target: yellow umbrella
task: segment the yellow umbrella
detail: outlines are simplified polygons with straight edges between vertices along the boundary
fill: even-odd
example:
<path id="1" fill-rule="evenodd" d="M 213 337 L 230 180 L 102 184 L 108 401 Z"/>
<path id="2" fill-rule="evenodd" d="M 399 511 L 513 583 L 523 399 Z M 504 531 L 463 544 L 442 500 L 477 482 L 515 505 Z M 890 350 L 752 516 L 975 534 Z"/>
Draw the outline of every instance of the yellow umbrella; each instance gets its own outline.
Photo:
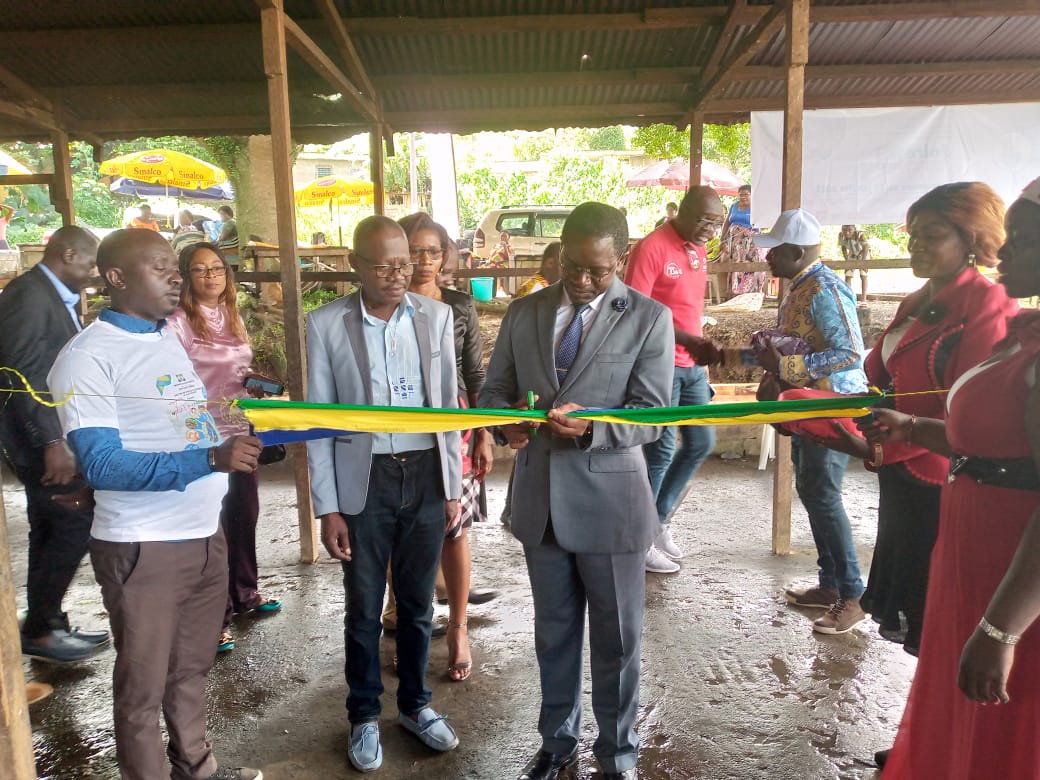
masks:
<path id="1" fill-rule="evenodd" d="M 222 169 L 184 153 L 163 149 L 154 149 L 123 155 L 103 162 L 100 167 L 101 175 L 120 176 L 143 182 L 187 189 L 203 189 L 223 183 L 228 177 Z"/>
<path id="2" fill-rule="evenodd" d="M 374 187 L 372 183 L 345 179 L 340 177 L 323 177 L 312 182 L 295 192 L 295 199 L 298 207 L 321 207 L 328 206 L 331 218 L 333 204 L 337 205 L 337 214 L 339 217 L 339 207 L 346 205 L 371 205 L 374 197 Z M 339 244 L 343 246 L 341 219 L 337 219 L 339 230 Z"/>
<path id="3" fill-rule="evenodd" d="M 0 174 L 15 175 L 31 175 L 33 172 L 17 160 L 4 152 L 0 151 Z"/>
<path id="4" fill-rule="evenodd" d="M 340 177 L 324 177 L 310 183 L 296 192 L 295 197 L 297 205 L 304 207 L 322 207 L 333 204 L 340 205 L 370 205 L 373 199 L 374 187 L 372 183 L 345 179 Z"/>

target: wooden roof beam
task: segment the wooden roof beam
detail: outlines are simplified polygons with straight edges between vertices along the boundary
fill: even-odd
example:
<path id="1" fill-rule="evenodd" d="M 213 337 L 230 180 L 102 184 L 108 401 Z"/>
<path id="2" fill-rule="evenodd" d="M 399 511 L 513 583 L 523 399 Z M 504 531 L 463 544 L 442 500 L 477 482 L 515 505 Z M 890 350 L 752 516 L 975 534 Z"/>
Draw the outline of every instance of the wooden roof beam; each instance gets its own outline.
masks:
<path id="1" fill-rule="evenodd" d="M 498 32 L 579 32 L 593 30 L 640 30 L 706 26 L 724 23 L 730 16 L 737 27 L 755 25 L 772 10 L 769 5 L 746 6 L 736 14 L 730 14 L 731 3 L 706 7 L 646 9 L 642 12 L 589 14 L 554 14 L 437 18 L 397 17 L 367 17 L 344 20 L 347 30 L 353 35 L 473 35 L 476 31 L 491 30 Z M 835 6 L 812 6 L 810 12 L 811 22 L 828 23 L 908 21 L 942 18 L 1003 17 L 1036 15 L 1038 11 L 1036 0 L 933 0 L 933 1 L 878 5 L 869 3 Z"/>
<path id="2" fill-rule="evenodd" d="M 390 75 L 373 77 L 378 91 L 420 91 L 486 88 L 512 88 L 556 86 L 560 87 L 601 85 L 658 84 L 681 85 L 697 78 L 702 70 L 697 67 L 656 67 L 648 68 L 610 70 L 463 74 L 439 75 L 423 74 L 420 79 L 410 75 Z M 149 89 L 153 89 L 172 99 L 190 98 L 194 96 L 224 96 L 229 90 L 236 94 L 262 94 L 266 88 L 262 81 L 238 81 L 230 82 L 209 81 L 205 82 L 174 82 L 149 84 Z M 140 95 L 141 85 L 128 83 L 70 84 L 45 88 L 44 93 L 56 99 L 78 98 L 91 101 L 116 100 Z M 323 79 L 296 79 L 290 82 L 291 95 L 297 97 L 304 93 L 321 93 L 329 87 Z"/>
<path id="3" fill-rule="evenodd" d="M 509 108 L 480 108 L 451 110 L 388 112 L 385 117 L 400 131 L 429 129 L 456 126 L 479 126 L 482 117 L 487 125 L 496 125 L 509 122 L 541 124 L 545 120 L 548 126 L 558 127 L 579 126 L 586 122 L 610 125 L 631 120 L 638 124 L 642 121 L 678 122 L 685 110 L 680 102 L 657 102 L 632 104 L 558 105 Z"/>
<path id="4" fill-rule="evenodd" d="M 61 130 L 60 124 L 52 112 L 40 108 L 36 108 L 20 103 L 0 99 L 0 115 L 37 127 L 51 131 Z"/>
<path id="5" fill-rule="evenodd" d="M 714 6 L 681 8 L 648 8 L 640 12 L 620 13 L 555 14 L 435 18 L 401 17 L 355 17 L 341 20 L 350 36 L 465 35 L 483 34 L 484 29 L 499 32 L 582 32 L 600 30 L 613 31 L 690 28 L 723 24 L 729 12 L 729 3 Z M 188 24 L 98 28 L 87 31 L 68 29 L 46 30 L 0 30 L 0 46 L 10 50 L 57 46 L 81 41 L 86 34 L 100 46 L 133 39 L 138 46 L 147 46 L 154 42 L 180 41 L 194 46 L 219 45 L 223 39 L 259 38 L 259 25 L 256 21 L 224 24 Z M 865 2 L 854 5 L 811 6 L 811 20 L 815 23 L 890 22 L 950 18 L 1005 17 L 1036 16 L 1040 11 L 1036 0 L 928 0 L 920 2 L 877 5 Z M 734 17 L 736 25 L 755 26 L 774 6 L 750 5 Z M 311 32 L 328 31 L 323 19 L 306 19 L 299 22 L 303 29 Z"/>
<path id="6" fill-rule="evenodd" d="M 379 106 L 379 96 L 369 77 L 350 36 L 333 0 L 315 0 L 318 8 L 328 26 L 333 39 L 350 76 L 359 84 L 363 92 L 375 105 Z"/>
<path id="7" fill-rule="evenodd" d="M 687 84 L 699 77 L 702 69 L 693 68 L 648 68 L 577 72 L 573 71 L 439 75 L 428 75 L 419 80 L 407 75 L 375 76 L 375 82 L 381 91 L 426 92 L 441 90 L 521 88 L 531 86 L 588 86 L 592 85 Z M 1040 59 L 1011 59 L 1006 60 L 922 62 L 890 64 L 857 63 L 838 65 L 808 65 L 805 73 L 808 81 L 886 77 L 950 76 L 1001 73 L 1040 73 Z M 220 96 L 228 94 L 262 94 L 266 88 L 261 81 L 158 83 L 149 86 L 172 100 L 197 96 Z M 61 100 L 76 96 L 88 101 L 118 100 L 140 94 L 140 86 L 131 84 L 84 85 L 44 89 L 45 94 Z M 776 81 L 786 78 L 783 66 L 743 66 L 731 69 L 727 82 Z M 306 82 L 294 81 L 291 94 L 298 98 L 302 93 L 319 91 L 327 86 L 324 81 L 316 79 Z"/>
<path id="8" fill-rule="evenodd" d="M 715 74 L 706 83 L 702 84 L 697 97 L 688 108 L 691 110 L 703 108 L 703 104 L 715 95 L 728 77 L 732 70 L 746 64 L 777 32 L 781 28 L 784 18 L 785 4 L 777 3 L 766 12 L 752 30 L 742 38 L 739 46 L 725 62 L 719 66 Z"/>
<path id="9" fill-rule="evenodd" d="M 706 63 L 701 77 L 703 81 L 709 80 L 714 76 L 718 69 L 723 57 L 731 44 L 739 26 L 739 19 L 748 6 L 746 0 L 733 0 L 711 53 Z"/>
<path id="10" fill-rule="evenodd" d="M 405 35 L 462 35 L 469 36 L 486 31 L 498 33 L 582 32 L 593 30 L 620 31 L 697 27 L 716 24 L 727 14 L 727 6 L 645 9 L 641 12 L 570 14 L 544 14 L 431 18 L 409 17 L 360 17 L 344 20 L 347 30 L 354 35 L 400 36 Z M 744 23 L 754 23 L 753 16 Z"/>
<path id="11" fill-rule="evenodd" d="M 8 111 L 17 111 L 16 106 L 22 111 L 21 118 L 49 131 L 54 131 L 70 124 L 63 115 L 70 112 L 56 109 L 52 101 L 9 69 L 0 64 L 0 84 L 19 100 L 10 102 Z M 100 142 L 98 138 L 89 133 L 70 129 L 70 133 L 91 143 Z"/>
<path id="12" fill-rule="evenodd" d="M 365 117 L 374 122 L 381 122 L 380 111 L 372 99 L 362 93 L 302 28 L 286 15 L 284 22 L 286 41 L 287 45 L 291 47 L 326 81 L 348 101 Z"/>
<path id="13" fill-rule="evenodd" d="M 811 23 L 881 22 L 892 21 L 915 21 L 933 19 L 966 18 L 995 18 L 1019 16 L 1031 16 L 1040 14 L 1040 6 L 1036 0 L 935 0 L 931 2 L 917 2 L 881 5 L 866 3 L 856 5 L 826 6 L 813 5 L 810 11 Z"/>
<path id="14" fill-rule="evenodd" d="M 685 84 L 700 77 L 702 69 L 698 67 L 656 67 L 648 68 L 608 70 L 495 73 L 441 75 L 423 75 L 421 79 L 406 75 L 375 76 L 376 85 L 384 92 L 393 90 L 410 91 L 511 88 L 538 87 L 559 87 L 628 84 Z"/>
<path id="15" fill-rule="evenodd" d="M 270 133 L 270 121 L 268 115 L 241 115 L 239 116 L 164 116 L 100 119 L 83 119 L 81 125 L 89 131 L 109 136 L 113 133 L 170 134 L 208 135 L 217 132 L 212 128 L 218 128 L 231 134 Z"/>
<path id="16" fill-rule="evenodd" d="M 0 85 L 4 86 L 12 94 L 30 107 L 54 114 L 54 107 L 50 100 L 6 67 L 0 65 Z"/>
<path id="17" fill-rule="evenodd" d="M 805 98 L 805 109 L 910 107 L 1025 102 L 1040 101 L 1040 85 L 1031 88 L 995 92 L 987 90 L 962 91 L 955 94 L 940 92 L 911 93 L 905 92 L 878 94 L 867 93 L 814 96 L 807 94 Z M 783 109 L 783 95 L 778 97 L 743 99 L 737 98 L 716 99 L 705 104 L 704 109 L 708 116 L 744 114 L 755 111 L 778 111 Z"/>
<path id="18" fill-rule="evenodd" d="M 998 73 L 1005 74 L 1019 73 L 1032 74 L 1040 72 L 1040 59 L 1013 59 L 1009 60 L 917 62 L 912 63 L 854 64 L 832 65 L 807 65 L 806 70 L 806 81 L 865 78 L 974 75 Z M 767 80 L 784 80 L 784 67 L 764 66 L 743 66 L 732 71 L 727 83 Z"/>

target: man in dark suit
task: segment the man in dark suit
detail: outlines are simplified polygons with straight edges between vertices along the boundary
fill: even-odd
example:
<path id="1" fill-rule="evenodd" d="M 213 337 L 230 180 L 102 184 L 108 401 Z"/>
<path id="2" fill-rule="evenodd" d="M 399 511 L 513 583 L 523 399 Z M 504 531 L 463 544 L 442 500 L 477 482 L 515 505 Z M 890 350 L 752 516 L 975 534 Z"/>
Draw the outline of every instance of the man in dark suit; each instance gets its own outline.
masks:
<path id="1" fill-rule="evenodd" d="M 635 778 L 639 744 L 635 730 L 645 589 L 644 558 L 659 529 L 642 446 L 660 436 L 660 428 L 593 422 L 566 414 L 583 408 L 658 407 L 669 405 L 675 340 L 669 309 L 625 285 L 616 275 L 620 257 L 627 250 L 628 232 L 625 218 L 616 208 L 592 202 L 579 205 L 567 218 L 561 237 L 561 282 L 513 302 L 505 315 L 479 399 L 480 407 L 527 408 L 527 391 L 534 391 L 537 408 L 550 409 L 548 422 L 532 436 L 529 425 L 504 425 L 500 432 L 517 453 L 511 505 L 512 531 L 524 546 L 535 607 L 535 636 L 542 696 L 539 724 L 543 745 L 520 775 L 520 780 L 551 780 L 577 760 L 581 713 L 583 636 L 586 610 L 589 618 L 593 708 L 600 732 L 592 750 L 608 778 Z"/>
<path id="2" fill-rule="evenodd" d="M 30 534 L 29 541 L 27 591 L 28 613 L 22 629 L 22 653 L 50 662 L 67 663 L 82 660 L 96 654 L 110 639 L 107 631 L 86 631 L 70 626 L 61 602 L 87 549 L 93 511 L 74 456 L 66 443 L 55 409 L 42 405 L 25 392 L 0 392 L 0 443 L 5 457 L 25 487 Z M 77 307 L 80 289 L 94 273 L 98 242 L 92 234 L 76 226 L 61 227 L 51 238 L 39 265 L 10 282 L 0 296 L 0 365 L 21 372 L 34 390 L 48 393 L 47 375 L 61 347 L 82 328 Z M 21 381 L 7 371 L 0 378 L 0 388 L 23 389 Z"/>

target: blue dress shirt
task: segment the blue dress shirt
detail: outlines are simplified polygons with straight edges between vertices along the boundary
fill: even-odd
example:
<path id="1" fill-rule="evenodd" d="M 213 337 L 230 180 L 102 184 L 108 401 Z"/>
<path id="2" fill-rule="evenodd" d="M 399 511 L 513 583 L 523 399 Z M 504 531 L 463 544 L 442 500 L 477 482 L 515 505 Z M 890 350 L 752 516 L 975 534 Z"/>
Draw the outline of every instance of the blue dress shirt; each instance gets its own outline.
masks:
<path id="1" fill-rule="evenodd" d="M 68 288 L 54 273 L 47 265 L 41 262 L 38 265 L 41 271 L 48 277 L 68 311 L 78 331 L 82 330 L 82 325 L 78 314 L 75 308 L 80 301 L 80 294 Z"/>
<path id="2" fill-rule="evenodd" d="M 422 407 L 427 406 L 422 374 L 419 349 L 414 323 L 415 308 L 407 294 L 387 322 L 369 314 L 361 297 L 363 329 L 367 352 L 373 406 Z M 374 433 L 372 437 L 373 454 L 389 454 L 434 448 L 437 444 L 435 434 Z"/>

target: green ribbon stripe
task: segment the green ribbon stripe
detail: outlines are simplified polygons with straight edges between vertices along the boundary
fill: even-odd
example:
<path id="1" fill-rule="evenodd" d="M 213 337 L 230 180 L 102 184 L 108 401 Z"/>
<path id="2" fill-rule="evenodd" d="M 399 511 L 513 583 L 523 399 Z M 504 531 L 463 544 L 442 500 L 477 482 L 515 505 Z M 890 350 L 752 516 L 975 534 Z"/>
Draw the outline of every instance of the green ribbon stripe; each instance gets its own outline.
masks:
<path id="1" fill-rule="evenodd" d="M 592 419 L 599 417 L 611 417 L 647 424 L 668 424 L 683 420 L 722 417 L 737 418 L 751 414 L 791 414 L 855 408 L 863 409 L 874 405 L 884 398 L 884 393 L 781 401 L 736 402 L 674 407 L 583 410 L 572 412 L 568 416 Z M 509 418 L 521 417 L 527 419 L 543 421 L 547 419 L 547 410 L 491 409 L 487 408 L 445 409 L 333 404 L 317 404 L 304 402 L 256 399 L 236 399 L 235 404 L 244 410 L 257 409 L 322 409 L 346 411 L 379 411 L 413 413 L 419 415 L 431 413 L 465 416 L 499 416 Z"/>

